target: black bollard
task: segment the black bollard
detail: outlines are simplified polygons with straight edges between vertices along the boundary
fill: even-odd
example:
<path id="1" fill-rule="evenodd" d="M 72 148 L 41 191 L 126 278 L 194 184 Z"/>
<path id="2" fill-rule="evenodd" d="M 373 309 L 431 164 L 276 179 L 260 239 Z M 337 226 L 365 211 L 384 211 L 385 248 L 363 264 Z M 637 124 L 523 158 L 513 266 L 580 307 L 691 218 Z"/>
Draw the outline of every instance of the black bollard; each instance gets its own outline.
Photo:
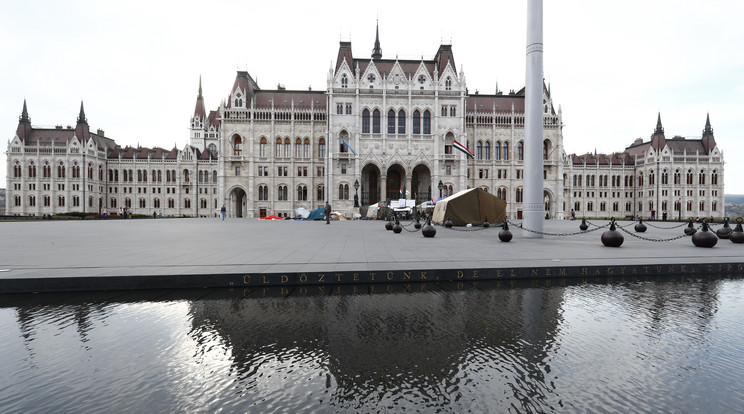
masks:
<path id="1" fill-rule="evenodd" d="M 392 217 L 389 213 L 388 216 L 388 220 L 385 225 L 386 230 L 392 230 L 394 224 L 392 220 Z"/>
<path id="2" fill-rule="evenodd" d="M 717 237 L 721 239 L 728 239 L 732 231 L 732 230 L 729 225 L 728 217 L 726 217 L 725 219 L 724 217 L 724 222 L 723 227 L 719 228 L 716 232 Z"/>
<path id="3" fill-rule="evenodd" d="M 624 236 L 616 229 L 615 220 L 613 217 L 611 220 L 610 230 L 604 232 L 601 237 L 601 241 L 604 246 L 611 247 L 619 247 L 623 244 L 624 240 Z"/>
<path id="4" fill-rule="evenodd" d="M 444 224 L 444 226 L 447 228 L 452 228 L 453 224 L 449 217 L 448 216 Z"/>
<path id="5" fill-rule="evenodd" d="M 582 217 L 582 221 L 579 227 L 581 229 L 579 230 L 586 231 L 588 228 L 588 226 L 585 220 L 586 219 Z"/>
<path id="6" fill-rule="evenodd" d="M 401 233 L 402 229 L 402 226 L 401 226 L 397 217 L 396 215 L 395 223 L 392 229 L 395 234 Z"/>
<path id="7" fill-rule="evenodd" d="M 430 217 L 422 228 L 422 232 L 423 236 L 429 238 L 434 237 L 436 233 L 436 229 L 431 223 Z"/>
<path id="8" fill-rule="evenodd" d="M 742 218 L 740 217 L 738 218 L 737 219 L 737 224 L 735 228 L 731 233 L 729 237 L 729 240 L 734 243 L 739 244 L 744 243 L 744 231 L 742 228 Z"/>
<path id="9" fill-rule="evenodd" d="M 509 229 L 508 224 L 508 223 L 505 219 L 504 223 L 503 228 L 499 233 L 499 239 L 503 242 L 509 242 L 512 238 L 513 236 Z"/>
<path id="10" fill-rule="evenodd" d="M 642 219 L 639 219 L 639 221 L 634 227 L 635 231 L 638 232 L 644 232 L 647 230 L 647 226 L 644 224 L 643 223 Z"/>
<path id="11" fill-rule="evenodd" d="M 698 230 L 694 227 L 693 220 L 694 219 L 690 219 L 689 222 L 688 226 L 684 229 L 684 234 L 688 236 L 690 236 L 696 233 L 697 231 Z"/>
<path id="12" fill-rule="evenodd" d="M 416 222 L 414 224 L 414 228 L 418 230 L 421 229 L 422 225 L 420 221 L 420 218 L 418 214 L 416 214 Z"/>
<path id="13" fill-rule="evenodd" d="M 484 219 L 483 226 L 483 228 L 488 228 L 490 227 L 490 223 L 488 221 L 487 215 Z"/>
<path id="14" fill-rule="evenodd" d="M 713 232 L 709 231 L 708 225 L 707 221 L 703 221 L 702 225 L 702 229 L 700 232 L 696 232 L 692 237 L 693 244 L 697 247 L 713 247 L 717 244 L 718 238 Z"/>

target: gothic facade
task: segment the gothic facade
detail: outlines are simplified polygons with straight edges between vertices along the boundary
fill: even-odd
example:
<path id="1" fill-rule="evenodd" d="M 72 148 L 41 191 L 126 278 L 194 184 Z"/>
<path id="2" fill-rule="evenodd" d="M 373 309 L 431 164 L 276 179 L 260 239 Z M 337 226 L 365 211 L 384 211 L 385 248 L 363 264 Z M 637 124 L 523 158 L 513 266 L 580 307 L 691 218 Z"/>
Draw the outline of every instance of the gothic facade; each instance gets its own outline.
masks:
<path id="1" fill-rule="evenodd" d="M 195 109 L 191 118 L 189 142 L 180 149 L 120 147 L 102 131 L 90 132 L 82 103 L 75 127 L 32 128 L 25 101 L 15 136 L 8 143 L 7 215 L 42 215 L 73 211 L 99 213 L 105 207 L 112 211 L 124 206 L 136 213 L 151 215 L 213 217 L 224 203 L 230 217 L 294 216 L 297 208 L 312 210 L 329 201 L 334 210 L 351 217 L 355 212 L 355 197 L 361 208 L 388 200 L 415 199 L 418 203 L 447 196 L 470 187 L 481 187 L 505 200 L 509 218 L 521 218 L 523 186 L 524 124 L 524 90 L 488 95 L 468 92 L 464 70 L 457 69 L 451 45 L 441 45 L 430 60 L 383 59 L 378 35 L 370 58 L 354 57 L 350 42 L 340 42 L 337 59 L 328 72 L 326 91 L 262 89 L 248 72 L 238 71 L 229 95 L 216 110 L 206 112 L 200 81 Z M 623 152 L 610 155 L 566 155 L 563 147 L 562 112 L 554 106 L 549 87 L 543 87 L 544 129 L 543 151 L 545 212 L 548 217 L 562 219 L 574 214 L 589 217 L 649 215 L 651 210 L 682 212 L 681 216 L 723 216 L 723 157 L 716 145 L 709 121 L 701 139 L 665 138 L 660 122 L 650 142 L 636 142 Z M 473 158 L 457 150 L 456 143 L 468 147 Z"/>

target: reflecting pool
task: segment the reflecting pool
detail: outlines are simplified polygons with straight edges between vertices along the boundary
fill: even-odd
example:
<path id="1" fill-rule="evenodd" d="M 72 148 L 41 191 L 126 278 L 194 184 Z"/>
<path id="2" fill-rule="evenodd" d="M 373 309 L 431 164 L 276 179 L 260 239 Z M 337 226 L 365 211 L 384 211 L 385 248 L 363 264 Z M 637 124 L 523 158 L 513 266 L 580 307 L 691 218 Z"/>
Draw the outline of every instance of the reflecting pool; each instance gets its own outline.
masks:
<path id="1" fill-rule="evenodd" d="M 740 412 L 744 406 L 744 279 L 678 278 L 653 279 L 563 280 L 466 284 L 427 284 L 326 287 L 288 289 L 163 291 L 0 296 L 0 411 L 5 413 L 196 412 L 316 413 L 337 412 L 493 412 L 640 412 Z"/>

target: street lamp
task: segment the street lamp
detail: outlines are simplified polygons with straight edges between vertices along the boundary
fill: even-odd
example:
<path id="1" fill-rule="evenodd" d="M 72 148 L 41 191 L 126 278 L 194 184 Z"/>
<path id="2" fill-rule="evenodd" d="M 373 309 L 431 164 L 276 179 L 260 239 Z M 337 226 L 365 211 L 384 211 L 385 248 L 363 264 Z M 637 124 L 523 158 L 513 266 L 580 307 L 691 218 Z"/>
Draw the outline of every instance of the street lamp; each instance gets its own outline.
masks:
<path id="1" fill-rule="evenodd" d="M 359 207 L 358 198 L 358 190 L 360 186 L 360 185 L 357 178 L 354 183 L 355 192 L 354 203 L 354 207 Z"/>
<path id="2" fill-rule="evenodd" d="M 441 180 L 440 180 L 438 184 L 439 194 L 439 198 L 443 197 L 442 196 L 442 190 L 444 185 L 443 184 Z"/>

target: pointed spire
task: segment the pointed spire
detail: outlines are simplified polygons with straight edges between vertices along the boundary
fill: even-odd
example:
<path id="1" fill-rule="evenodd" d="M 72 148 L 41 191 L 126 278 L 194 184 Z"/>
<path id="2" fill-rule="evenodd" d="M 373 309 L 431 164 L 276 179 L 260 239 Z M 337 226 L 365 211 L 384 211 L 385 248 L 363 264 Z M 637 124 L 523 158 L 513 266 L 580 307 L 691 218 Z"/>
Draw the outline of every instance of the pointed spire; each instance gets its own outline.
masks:
<path id="1" fill-rule="evenodd" d="M 372 54 L 372 59 L 381 59 L 382 57 L 382 51 L 380 46 L 379 35 L 379 20 L 376 25 L 376 38 L 373 51 Z"/>
<path id="2" fill-rule="evenodd" d="M 20 117 L 19 118 L 19 122 L 22 123 L 29 123 L 30 125 L 30 119 L 28 114 L 26 101 L 24 98 L 22 113 Z"/>
<path id="3" fill-rule="evenodd" d="M 201 76 L 200 74 L 199 81 L 199 86 L 198 93 L 198 97 L 202 97 L 202 83 Z"/>
<path id="4" fill-rule="evenodd" d="M 713 130 L 711 126 L 710 121 L 709 114 L 707 114 L 705 128 L 703 131 L 703 136 L 709 135 L 713 135 Z"/>
<path id="5" fill-rule="evenodd" d="M 81 100 L 80 112 L 78 117 L 77 119 L 77 123 L 80 124 L 86 124 L 87 126 L 87 120 L 84 111 L 83 101 Z"/>
<path id="6" fill-rule="evenodd" d="M 659 111 L 656 128 L 653 134 L 664 134 L 664 130 L 662 125 L 660 116 L 660 112 Z"/>

